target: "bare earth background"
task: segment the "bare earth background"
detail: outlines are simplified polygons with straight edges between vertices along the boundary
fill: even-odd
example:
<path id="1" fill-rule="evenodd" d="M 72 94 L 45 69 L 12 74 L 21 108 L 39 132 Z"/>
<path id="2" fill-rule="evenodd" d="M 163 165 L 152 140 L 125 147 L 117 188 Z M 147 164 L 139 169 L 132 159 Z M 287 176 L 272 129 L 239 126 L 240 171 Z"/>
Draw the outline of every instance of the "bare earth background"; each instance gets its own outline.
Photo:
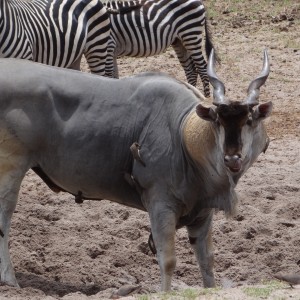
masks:
<path id="1" fill-rule="evenodd" d="M 215 269 L 218 286 L 223 287 L 214 297 L 232 299 L 247 299 L 241 288 L 251 285 L 260 285 L 273 279 L 272 275 L 278 272 L 291 273 L 300 272 L 300 60 L 300 5 L 298 1 L 239 1 L 225 1 L 204 1 L 209 10 L 211 27 L 215 45 L 222 61 L 217 71 L 227 87 L 227 96 L 235 100 L 244 100 L 247 85 L 261 71 L 263 49 L 268 48 L 271 64 L 271 73 L 266 85 L 261 90 L 261 102 L 272 100 L 275 106 L 272 116 L 267 123 L 271 140 L 269 148 L 259 159 L 242 179 L 237 187 L 240 197 L 237 218 L 227 220 L 222 212 L 216 213 L 214 220 Z M 76 204 L 72 196 L 64 193 L 54 194 L 30 171 L 23 183 L 16 212 L 13 217 L 10 239 L 10 249 L 18 280 L 22 289 L 0 286 L 0 299 L 104 299 L 125 284 L 142 286 L 138 293 L 150 293 L 159 291 L 159 271 L 156 259 L 147 246 L 149 231 L 149 221 L 146 213 L 131 209 L 106 201 L 97 202 L 87 201 L 80 205 Z M 201 296 L 202 279 L 184 229 L 177 232 L 177 265 L 173 282 L 173 289 L 198 288 Z M 121 58 L 119 64 L 121 77 L 145 71 L 163 71 L 185 81 L 184 74 L 171 48 L 164 55 L 143 59 Z M 300 290 L 283 287 L 269 295 L 270 299 L 300 299 Z"/>

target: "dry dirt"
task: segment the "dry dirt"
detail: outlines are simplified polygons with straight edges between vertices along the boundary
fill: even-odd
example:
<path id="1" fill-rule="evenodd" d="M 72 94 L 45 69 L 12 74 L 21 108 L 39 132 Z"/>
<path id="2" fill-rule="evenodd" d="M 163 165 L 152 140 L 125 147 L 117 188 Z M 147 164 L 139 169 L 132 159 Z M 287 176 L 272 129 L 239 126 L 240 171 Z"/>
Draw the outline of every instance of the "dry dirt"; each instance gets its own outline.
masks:
<path id="1" fill-rule="evenodd" d="M 290 6 L 274 15 L 269 13 L 271 3 L 279 1 L 248 1 L 250 9 L 260 4 L 263 9 L 260 13 L 247 11 L 244 7 L 236 11 L 231 10 L 230 1 L 220 1 L 211 6 L 216 12 L 210 20 L 215 45 L 222 62 L 217 71 L 226 85 L 228 97 L 235 100 L 244 98 L 247 85 L 261 70 L 263 49 L 268 48 L 271 64 L 271 73 L 266 85 L 261 90 L 261 102 L 272 100 L 274 104 L 274 112 L 267 124 L 271 141 L 268 151 L 261 156 L 239 183 L 237 188 L 240 198 L 237 217 L 227 220 L 221 211 L 215 215 L 214 224 L 215 270 L 218 286 L 225 288 L 214 298 L 245 299 L 239 287 L 262 284 L 273 279 L 272 275 L 278 272 L 296 273 L 300 271 L 300 61 L 300 9 L 298 1 L 290 1 Z M 10 240 L 10 249 L 18 280 L 22 289 L 0 286 L 0 299 L 103 299 L 110 296 L 113 291 L 126 284 L 142 286 L 138 293 L 150 293 L 159 291 L 159 271 L 156 259 L 147 246 L 149 231 L 149 221 L 146 213 L 105 201 L 98 202 L 86 201 L 80 205 L 76 204 L 73 197 L 65 193 L 54 194 L 30 171 L 23 182 L 16 211 L 13 216 Z M 190 287 L 202 288 L 202 279 L 184 229 L 177 232 L 177 265 L 173 282 L 174 290 Z M 184 81 L 184 74 L 171 48 L 164 55 L 143 59 L 119 58 L 120 76 L 126 76 L 145 71 L 164 71 Z M 300 290 L 285 287 L 276 294 L 272 294 L 269 299 L 300 299 Z"/>

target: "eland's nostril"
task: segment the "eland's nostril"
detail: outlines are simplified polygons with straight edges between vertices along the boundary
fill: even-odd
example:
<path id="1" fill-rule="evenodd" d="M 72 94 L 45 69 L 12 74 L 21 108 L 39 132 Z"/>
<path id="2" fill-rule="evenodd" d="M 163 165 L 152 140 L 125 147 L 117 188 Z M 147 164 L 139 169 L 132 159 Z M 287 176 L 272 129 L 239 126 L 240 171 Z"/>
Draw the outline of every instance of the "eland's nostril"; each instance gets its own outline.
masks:
<path id="1" fill-rule="evenodd" d="M 224 158 L 224 162 L 227 167 L 233 172 L 239 172 L 242 166 L 242 161 L 241 156 L 240 154 L 236 154 L 234 155 L 225 155 Z"/>
<path id="2" fill-rule="evenodd" d="M 235 154 L 237 155 L 233 155 L 232 158 L 233 160 L 237 160 L 241 158 L 241 155 L 239 154 Z"/>
<path id="3" fill-rule="evenodd" d="M 226 162 L 235 161 L 241 159 L 241 154 L 237 154 L 233 155 L 225 155 L 224 157 L 224 161 Z"/>

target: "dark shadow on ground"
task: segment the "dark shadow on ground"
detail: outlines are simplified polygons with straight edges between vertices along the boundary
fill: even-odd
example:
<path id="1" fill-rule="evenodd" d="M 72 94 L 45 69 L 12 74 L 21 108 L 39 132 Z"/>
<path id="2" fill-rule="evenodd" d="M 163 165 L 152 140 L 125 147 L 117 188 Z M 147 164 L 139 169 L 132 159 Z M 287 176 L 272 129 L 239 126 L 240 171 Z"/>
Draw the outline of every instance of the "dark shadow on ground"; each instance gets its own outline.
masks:
<path id="1" fill-rule="evenodd" d="M 54 297 L 62 297 L 67 294 L 79 292 L 88 296 L 96 294 L 103 289 L 98 285 L 91 285 L 89 286 L 84 284 L 80 285 L 73 285 L 65 282 L 55 281 L 44 278 L 40 275 L 38 276 L 34 274 L 22 273 L 16 273 L 16 277 L 19 284 L 21 288 L 31 287 L 32 288 L 43 291 L 47 295 Z"/>

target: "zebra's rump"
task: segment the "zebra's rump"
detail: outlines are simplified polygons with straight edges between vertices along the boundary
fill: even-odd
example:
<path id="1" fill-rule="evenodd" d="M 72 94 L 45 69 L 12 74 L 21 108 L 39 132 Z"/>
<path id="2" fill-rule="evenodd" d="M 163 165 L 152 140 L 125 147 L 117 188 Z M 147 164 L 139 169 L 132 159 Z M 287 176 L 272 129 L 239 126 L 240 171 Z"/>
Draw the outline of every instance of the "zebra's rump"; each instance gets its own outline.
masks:
<path id="1" fill-rule="evenodd" d="M 2 2 L 0 9 L 2 13 L 0 16 L 3 21 L 3 29 L 0 35 L 0 39 L 1 45 L 0 52 L 1 57 L 8 57 L 27 58 L 39 62 L 55 66 L 65 67 L 69 67 L 75 62 L 80 59 L 83 53 L 88 55 L 93 52 L 96 58 L 105 55 L 110 32 L 109 23 L 109 18 L 104 7 L 100 1 L 96 0 L 35 0 L 28 2 L 20 0 L 7 0 Z M 99 53 L 95 54 L 95 49 Z"/>
<path id="2" fill-rule="evenodd" d="M 104 3 L 106 7 L 117 9 L 124 7 L 129 7 L 136 6 L 138 7 L 126 14 L 110 14 L 112 32 L 115 43 L 115 56 L 145 57 L 159 54 L 167 49 L 171 44 L 175 42 L 179 32 L 183 32 L 194 28 L 200 28 L 205 23 L 205 11 L 204 7 L 200 1 L 190 0 L 162 0 L 158 1 L 154 0 L 143 0 L 139 1 L 108 1 Z"/>
<path id="3" fill-rule="evenodd" d="M 213 47 L 211 36 L 209 32 L 208 27 L 205 8 L 201 0 L 125 0 L 123 1 L 106 1 L 105 6 L 115 10 L 119 10 L 123 7 L 136 7 L 132 11 L 124 14 L 110 14 L 110 18 L 112 31 L 109 43 L 106 72 L 114 77 L 118 77 L 117 57 L 125 56 L 138 57 L 144 57 L 157 55 L 163 52 L 171 45 L 174 49 L 180 63 L 184 70 L 188 82 L 196 87 L 198 75 L 200 77 L 204 88 L 205 96 L 210 97 L 210 92 L 209 81 L 206 73 L 207 65 L 204 54 L 209 55 Z M 202 42 L 205 35 L 205 52 L 202 51 Z M 109 69 L 112 64 L 114 66 Z"/>

